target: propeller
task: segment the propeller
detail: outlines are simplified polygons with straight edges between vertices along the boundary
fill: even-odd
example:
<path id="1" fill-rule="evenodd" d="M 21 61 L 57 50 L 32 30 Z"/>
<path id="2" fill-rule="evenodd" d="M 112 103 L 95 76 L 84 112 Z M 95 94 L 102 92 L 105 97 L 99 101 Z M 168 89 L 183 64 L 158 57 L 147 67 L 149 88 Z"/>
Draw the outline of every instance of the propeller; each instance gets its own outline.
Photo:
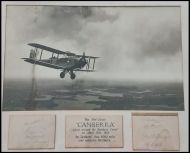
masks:
<path id="1" fill-rule="evenodd" d="M 86 69 L 89 69 L 90 64 L 90 60 L 88 61 L 85 57 L 85 52 L 83 52 L 83 56 L 82 57 L 85 61 L 86 65 Z"/>
<path id="2" fill-rule="evenodd" d="M 85 63 L 87 71 L 88 70 L 90 66 L 90 59 L 88 60 L 86 59 L 85 52 L 83 52 L 83 54 L 81 58 L 80 57 L 80 61 L 86 62 Z"/>
<path id="3" fill-rule="evenodd" d="M 86 65 L 86 69 L 89 69 L 89 63 L 87 61 Z"/>

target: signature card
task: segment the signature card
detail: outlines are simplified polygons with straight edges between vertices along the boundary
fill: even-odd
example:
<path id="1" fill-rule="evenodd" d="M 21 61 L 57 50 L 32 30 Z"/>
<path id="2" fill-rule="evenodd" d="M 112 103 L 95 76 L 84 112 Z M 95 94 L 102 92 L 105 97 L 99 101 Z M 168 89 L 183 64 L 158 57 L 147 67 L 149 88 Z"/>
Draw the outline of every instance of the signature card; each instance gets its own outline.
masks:
<path id="1" fill-rule="evenodd" d="M 69 115 L 71 116 L 66 116 L 66 147 L 69 148 L 80 148 L 78 147 L 87 148 L 104 148 L 111 147 L 109 148 L 119 147 L 123 147 L 123 130 L 122 126 L 123 126 L 122 116 L 120 115 Z"/>
<path id="2" fill-rule="evenodd" d="M 8 149 L 47 149 L 54 148 L 55 142 L 55 115 L 12 115 L 10 116 L 9 125 L 9 134 L 8 145 Z"/>
<path id="3" fill-rule="evenodd" d="M 134 113 L 132 114 L 133 138 L 133 149 L 136 150 L 152 150 L 159 151 L 164 150 L 162 151 L 175 150 L 179 150 L 180 146 L 179 145 L 179 128 L 178 117 L 177 113 Z"/>

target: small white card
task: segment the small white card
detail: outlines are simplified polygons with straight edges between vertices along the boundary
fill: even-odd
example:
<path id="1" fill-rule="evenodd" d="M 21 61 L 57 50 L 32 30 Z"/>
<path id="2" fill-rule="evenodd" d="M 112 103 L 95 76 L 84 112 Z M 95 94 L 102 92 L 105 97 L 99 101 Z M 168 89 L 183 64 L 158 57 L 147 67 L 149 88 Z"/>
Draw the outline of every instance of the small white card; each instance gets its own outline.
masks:
<path id="1" fill-rule="evenodd" d="M 55 146 L 55 115 L 12 115 L 10 116 L 9 125 L 9 130 L 8 149 L 47 149 L 54 148 Z"/>
<path id="2" fill-rule="evenodd" d="M 161 151 L 178 150 L 180 149 L 179 142 L 179 131 L 178 114 L 176 113 L 133 113 L 132 116 L 132 121 L 133 141 L 133 149 L 136 150 L 144 150 Z"/>
<path id="3" fill-rule="evenodd" d="M 66 116 L 66 144 L 65 144 L 67 148 L 81 148 L 79 147 L 86 148 L 115 148 L 123 147 L 123 123 L 122 116 L 120 115 L 69 115 L 71 116 Z"/>

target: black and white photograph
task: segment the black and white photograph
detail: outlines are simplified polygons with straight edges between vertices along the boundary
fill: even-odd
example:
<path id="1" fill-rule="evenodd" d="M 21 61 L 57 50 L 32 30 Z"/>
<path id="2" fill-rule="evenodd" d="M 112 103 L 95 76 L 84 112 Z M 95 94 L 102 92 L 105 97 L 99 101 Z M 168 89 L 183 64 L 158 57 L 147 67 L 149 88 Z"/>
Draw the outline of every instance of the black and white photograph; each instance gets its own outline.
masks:
<path id="1" fill-rule="evenodd" d="M 181 22 L 181 8 L 178 6 L 78 6 L 56 5 L 6 5 L 5 28 L 5 46 L 4 65 L 3 88 L 3 111 L 64 110 L 150 110 L 173 111 L 184 111 L 183 74 L 183 56 Z"/>

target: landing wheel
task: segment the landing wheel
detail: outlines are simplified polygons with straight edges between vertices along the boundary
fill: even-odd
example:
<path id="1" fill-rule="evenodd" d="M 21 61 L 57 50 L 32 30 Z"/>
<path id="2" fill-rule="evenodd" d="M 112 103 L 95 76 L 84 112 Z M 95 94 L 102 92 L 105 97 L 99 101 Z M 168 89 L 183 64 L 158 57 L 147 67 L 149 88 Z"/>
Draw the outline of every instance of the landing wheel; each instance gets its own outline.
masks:
<path id="1" fill-rule="evenodd" d="M 70 77 L 72 80 L 75 79 L 76 75 L 73 73 L 71 73 Z"/>
<path id="2" fill-rule="evenodd" d="M 60 78 L 64 78 L 65 77 L 65 73 L 63 72 L 60 73 Z"/>

